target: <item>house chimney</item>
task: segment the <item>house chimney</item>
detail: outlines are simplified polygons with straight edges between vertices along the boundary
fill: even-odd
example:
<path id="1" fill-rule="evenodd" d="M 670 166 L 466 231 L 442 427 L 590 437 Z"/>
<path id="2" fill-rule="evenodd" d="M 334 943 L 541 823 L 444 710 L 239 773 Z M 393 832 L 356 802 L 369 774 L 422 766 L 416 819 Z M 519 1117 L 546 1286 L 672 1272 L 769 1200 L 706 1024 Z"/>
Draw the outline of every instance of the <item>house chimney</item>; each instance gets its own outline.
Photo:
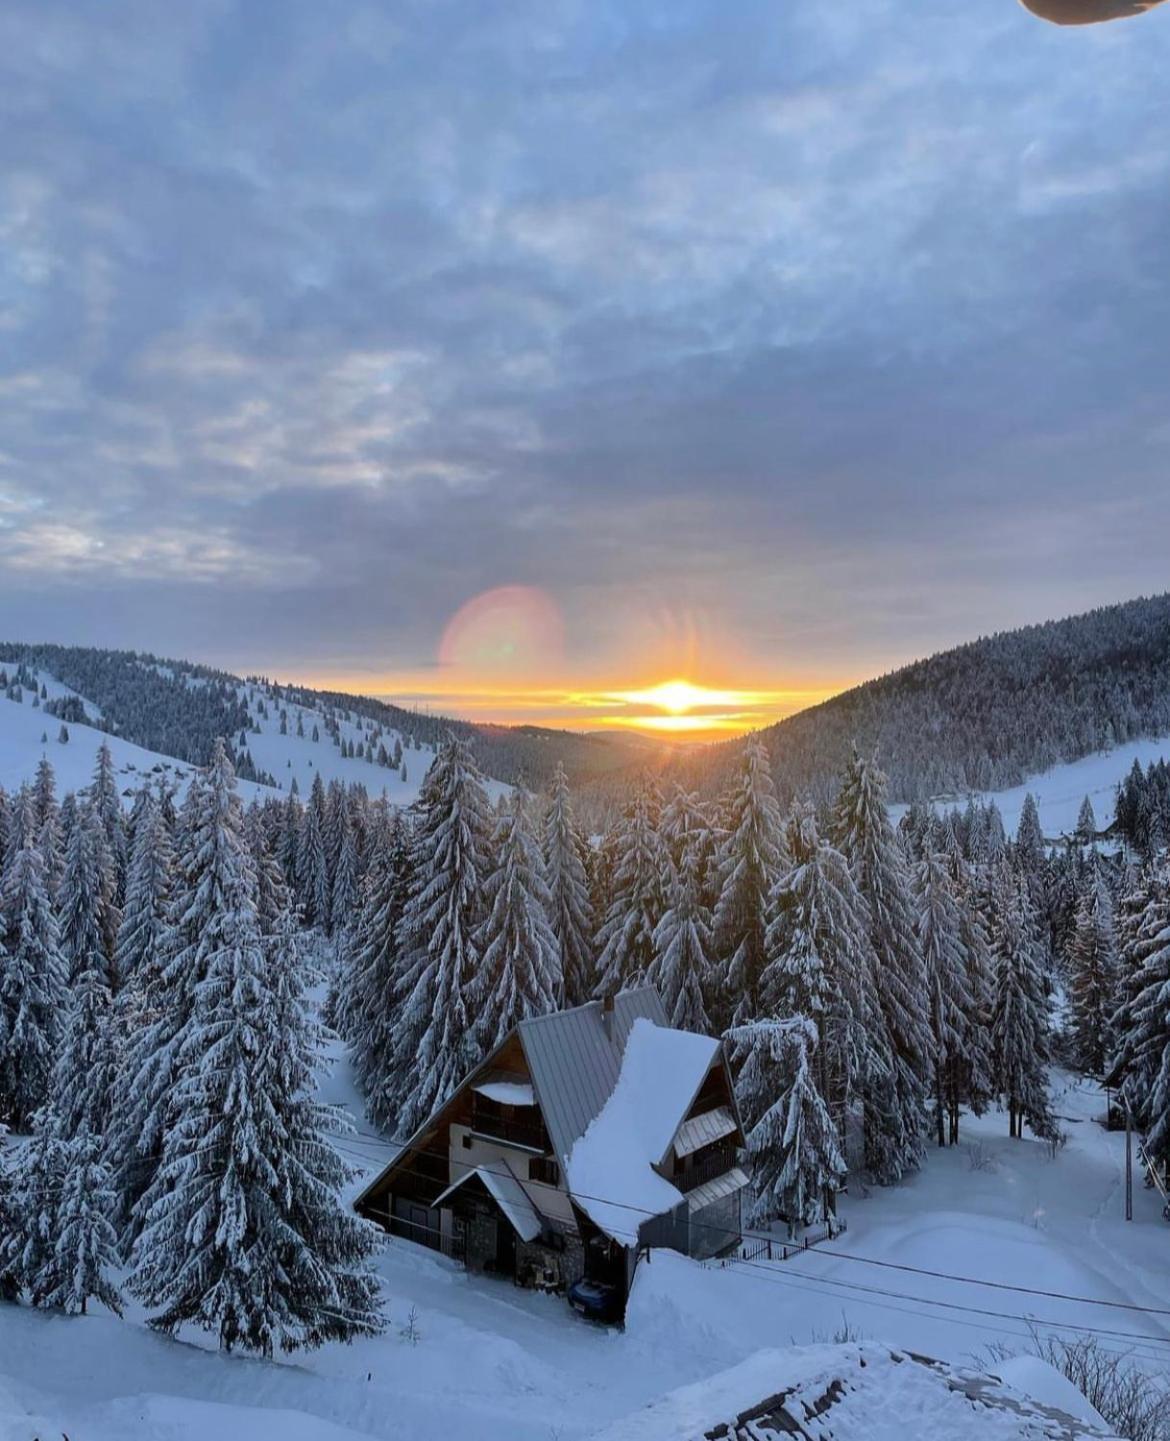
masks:
<path id="1" fill-rule="evenodd" d="M 606 1036 L 612 1041 L 613 1034 L 614 995 L 608 994 L 602 998 L 602 1021 Z"/>

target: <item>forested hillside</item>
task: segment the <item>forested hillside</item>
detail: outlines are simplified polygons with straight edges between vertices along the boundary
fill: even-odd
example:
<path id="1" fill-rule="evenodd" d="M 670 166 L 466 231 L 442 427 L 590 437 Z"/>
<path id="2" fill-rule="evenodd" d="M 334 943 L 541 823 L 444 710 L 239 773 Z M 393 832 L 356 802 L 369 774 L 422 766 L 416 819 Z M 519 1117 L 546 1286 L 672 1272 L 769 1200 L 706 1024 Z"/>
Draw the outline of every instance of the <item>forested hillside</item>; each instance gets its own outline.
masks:
<path id="1" fill-rule="evenodd" d="M 217 740 L 241 737 L 236 757 L 238 765 L 248 736 L 259 728 L 255 708 L 259 695 L 272 713 L 305 711 L 321 715 L 332 731 L 346 720 L 376 734 L 397 734 L 407 748 L 435 749 L 449 731 L 467 741 L 486 775 L 511 784 L 522 781 L 535 789 L 547 785 L 561 763 L 575 784 L 633 767 L 661 748 L 639 737 L 583 735 L 530 726 L 481 725 L 394 705 L 377 698 L 283 684 L 258 675 L 244 679 L 200 664 L 127 651 L 16 642 L 0 644 L 0 692 L 30 688 L 34 674 L 48 675 L 73 695 L 47 697 L 46 713 L 58 721 L 92 724 L 142 748 L 197 765 L 207 765 Z M 245 760 L 240 775 L 277 784 L 281 777 L 253 771 Z"/>
<path id="2" fill-rule="evenodd" d="M 1170 595 L 1161 595 L 980 639 L 913 664 L 855 688 L 763 731 L 780 795 L 829 796 L 853 746 L 876 754 L 889 776 L 891 800 L 907 802 L 974 791 L 995 791 L 1020 784 L 1027 776 L 1137 737 L 1170 734 Z M 675 764 L 683 783 L 717 795 L 733 771 L 742 744 L 734 741 L 681 759 Z"/>

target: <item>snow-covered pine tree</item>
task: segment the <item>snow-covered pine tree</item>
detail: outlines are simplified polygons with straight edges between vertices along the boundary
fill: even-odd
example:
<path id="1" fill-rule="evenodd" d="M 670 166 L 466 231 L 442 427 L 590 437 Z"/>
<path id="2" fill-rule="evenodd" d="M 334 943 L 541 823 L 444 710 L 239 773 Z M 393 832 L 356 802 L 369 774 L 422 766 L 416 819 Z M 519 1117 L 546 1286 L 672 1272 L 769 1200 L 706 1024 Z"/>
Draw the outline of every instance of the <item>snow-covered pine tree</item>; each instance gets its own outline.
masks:
<path id="1" fill-rule="evenodd" d="M 677 785 L 662 809 L 659 830 L 676 871 L 682 868 L 684 854 L 693 853 L 700 902 L 712 911 L 718 899 L 718 871 L 717 860 L 718 842 L 723 838 L 717 833 L 710 814 L 699 795 Z"/>
<path id="2" fill-rule="evenodd" d="M 928 1022 L 928 992 L 907 866 L 886 809 L 886 780 L 874 761 L 865 759 L 855 750 L 844 775 L 835 809 L 832 839 L 851 864 L 859 890 L 868 903 L 876 991 L 892 1051 L 893 1080 L 869 1088 L 866 1100 L 866 1149 L 868 1169 L 881 1182 L 895 1181 L 922 1160 L 924 1100 L 931 1069 L 932 1043 Z"/>
<path id="3" fill-rule="evenodd" d="M 257 910 L 263 935 L 271 935 L 292 903 L 291 893 L 285 882 L 283 869 L 271 852 L 262 812 L 259 807 L 251 807 L 245 816 L 244 833 L 256 877 L 257 895 Z"/>
<path id="4" fill-rule="evenodd" d="M 396 1116 L 399 1133 L 408 1134 L 440 1104 L 481 1057 L 468 995 L 481 961 L 476 937 L 485 914 L 484 885 L 491 868 L 489 803 L 469 743 L 449 733 L 425 778 L 418 802 L 419 818 L 414 838 L 413 888 L 402 919 L 399 943 L 405 958 L 398 986 L 399 1013 L 393 1059 L 384 1097 L 376 1107 L 383 1114 Z"/>
<path id="5" fill-rule="evenodd" d="M 342 931 L 352 922 L 359 886 L 359 857 L 356 826 L 351 818 L 348 798 L 343 794 L 338 806 L 340 817 L 338 823 L 341 832 L 333 878 L 330 911 L 331 928 L 334 933 Z"/>
<path id="6" fill-rule="evenodd" d="M 350 1048 L 355 1081 L 365 1097 L 371 1120 L 382 1129 L 392 1127 L 395 1117 L 386 1107 L 393 1070 L 393 1054 L 398 1006 L 398 987 L 403 971 L 398 931 L 412 887 L 412 850 L 408 829 L 400 812 L 394 811 L 387 826 L 376 828 L 372 839 L 370 862 L 363 885 L 361 903 L 344 955 L 344 965 L 334 1008 L 336 1027 Z"/>
<path id="7" fill-rule="evenodd" d="M 39 1305 L 85 1316 L 91 1298 L 99 1301 L 116 1314 L 121 1315 L 121 1296 L 109 1276 L 119 1265 L 116 1234 L 112 1221 L 115 1199 L 109 1168 L 103 1159 L 101 1139 L 84 1127 L 71 1140 L 62 1143 L 60 1154 L 60 1187 L 52 1213 L 53 1248 L 34 1284 Z"/>
<path id="8" fill-rule="evenodd" d="M 718 895 L 713 914 L 715 959 L 723 974 L 715 1017 L 721 1021 L 731 1016 L 742 1022 L 759 1014 L 758 984 L 767 960 L 766 937 L 769 897 L 784 863 L 781 813 L 777 804 L 768 751 L 761 738 L 751 737 L 744 746 L 736 782 L 726 804 L 725 835 L 717 857 Z"/>
<path id="9" fill-rule="evenodd" d="M 33 1136 L 20 1155 L 20 1164 L 13 1169 L 8 1187 L 6 1206 L 10 1220 L 10 1229 L 0 1233 L 0 1283 L 6 1291 L 26 1294 L 33 1305 L 42 1305 L 48 1288 L 54 1283 L 53 1266 L 57 1242 L 56 1213 L 64 1178 L 64 1144 L 59 1138 L 46 1109 L 36 1115 Z"/>
<path id="10" fill-rule="evenodd" d="M 1095 858 L 1084 874 L 1066 961 L 1072 1017 L 1072 1037 L 1077 1063 L 1089 1076 L 1102 1077 L 1114 1049 L 1110 1029 L 1117 996 L 1118 972 L 1113 902 L 1099 861 Z"/>
<path id="11" fill-rule="evenodd" d="M 1144 885 L 1144 909 L 1122 954 L 1119 1004 L 1111 1026 L 1116 1046 L 1108 1080 L 1121 1088 L 1122 1098 L 1145 1134 L 1148 1152 L 1164 1169 L 1170 1166 L 1170 1006 L 1166 1005 L 1170 990 L 1170 874 L 1164 861 L 1148 872 Z"/>
<path id="12" fill-rule="evenodd" d="M 963 948 L 960 909 L 944 859 L 934 847 L 930 828 L 924 838 L 924 852 L 915 876 L 918 903 L 917 932 L 926 971 L 933 1050 L 935 1117 L 937 1144 L 941 1147 L 947 1143 L 947 1119 L 956 1115 L 964 1095 L 969 1066 L 969 1043 L 973 1027 L 981 1022 L 970 986 L 970 978 Z"/>
<path id="13" fill-rule="evenodd" d="M 116 914 L 121 903 L 127 860 L 127 833 L 112 756 L 107 742 L 103 740 L 99 748 L 94 776 L 89 789 L 89 801 L 101 827 L 107 853 L 102 864 L 109 866 L 109 882 L 111 890 L 108 900 L 115 913 L 107 938 L 111 951 L 116 930 Z"/>
<path id="14" fill-rule="evenodd" d="M 112 903 L 113 876 L 109 869 L 109 852 L 100 819 L 91 804 L 83 801 L 77 811 L 70 831 L 58 897 L 58 911 L 60 919 L 60 946 L 71 978 L 83 969 L 96 965 L 102 971 L 105 984 L 112 991 L 114 978 L 110 954 L 106 948 L 108 909 Z"/>
<path id="15" fill-rule="evenodd" d="M 575 826 L 568 779 L 563 766 L 559 762 L 554 773 L 550 801 L 544 824 L 544 859 L 549 892 L 549 918 L 559 948 L 562 983 L 557 1000 L 560 1005 L 577 1006 L 588 1000 L 594 986 L 592 937 L 593 931 L 593 914 L 584 860 L 586 844 Z"/>
<path id="16" fill-rule="evenodd" d="M 891 1071 L 890 1047 L 876 993 L 868 908 L 844 856 L 819 836 L 813 806 L 798 802 L 787 823 L 785 849 L 791 861 L 780 875 L 771 894 L 766 939 L 768 963 L 760 979 L 761 1003 L 770 1016 L 802 1015 L 818 1027 L 818 1086 L 843 1130 L 844 1110 L 867 1077 L 876 1084 Z"/>
<path id="17" fill-rule="evenodd" d="M 297 892 L 302 915 L 307 925 L 328 927 L 331 901 L 326 857 L 320 819 L 322 805 L 316 805 L 311 802 L 304 810 L 301 822 L 297 862 Z M 319 773 L 314 780 L 314 794 L 320 784 Z"/>
<path id="18" fill-rule="evenodd" d="M 37 767 L 33 788 L 37 833 L 45 865 L 46 885 L 51 898 L 56 895 L 63 867 L 63 840 L 54 769 L 46 757 L 42 757 Z"/>
<path id="19" fill-rule="evenodd" d="M 1097 831 L 1096 817 L 1090 796 L 1086 794 L 1079 809 L 1075 833 L 1078 840 L 1083 844 L 1090 844 L 1095 843 Z"/>
<path id="20" fill-rule="evenodd" d="M 276 1344 L 287 1350 L 378 1331 L 377 1284 L 361 1263 L 370 1250 L 369 1232 L 341 1207 L 337 1192 L 348 1173 L 322 1134 L 322 1125 L 336 1123 L 314 1099 L 321 1034 L 303 1002 L 304 974 L 291 915 L 266 942 L 257 915 L 254 871 L 244 840 L 231 765 L 220 746 L 213 760 L 209 782 L 217 884 L 206 890 L 195 927 L 203 974 L 176 1042 L 174 1076 L 161 1165 L 137 1209 L 143 1225 L 135 1245 L 131 1286 L 147 1305 L 161 1308 L 150 1324 L 170 1334 L 189 1321 L 216 1332 L 223 1350 L 244 1347 L 270 1356 Z"/>
<path id="21" fill-rule="evenodd" d="M 0 1119 L 20 1131 L 36 1112 L 47 1101 L 68 972 L 60 950 L 58 927 L 46 887 L 44 859 L 30 823 L 25 841 L 8 856 L 0 892 Z M 31 809 L 31 796 L 21 802 Z"/>
<path id="22" fill-rule="evenodd" d="M 491 847 L 498 861 L 484 888 L 488 914 L 475 940 L 482 958 L 471 995 L 479 1016 L 480 1044 L 485 1055 L 501 1043 L 520 1021 L 553 1011 L 562 988 L 559 947 L 549 919 L 551 899 L 545 877 L 543 857 L 519 790 L 514 792 L 508 809 L 497 823 Z"/>
<path id="23" fill-rule="evenodd" d="M 679 870 L 674 873 L 668 907 L 654 931 L 655 957 L 650 977 L 661 998 L 671 1027 L 706 1035 L 711 1029 L 704 998 L 705 987 L 709 984 L 711 932 L 711 915 L 701 899 L 698 844 L 684 850 Z"/>
<path id="24" fill-rule="evenodd" d="M 1037 1136 L 1048 1137 L 1056 1131 L 1048 1099 L 1047 1078 L 1050 1026 L 1034 924 L 1026 891 L 1012 867 L 1001 864 L 997 869 L 992 891 L 994 908 L 991 936 L 994 968 L 991 1034 L 994 1082 L 1008 1110 L 1010 1135 L 1020 1137 L 1025 1121 Z"/>
<path id="25" fill-rule="evenodd" d="M 597 937 L 598 962 L 595 995 L 599 997 L 613 996 L 625 988 L 642 983 L 648 975 L 654 962 L 654 931 L 665 910 L 665 894 L 670 865 L 654 820 L 660 803 L 654 786 L 648 779 L 642 782 L 619 828 L 612 885 L 612 899 Z"/>
<path id="26" fill-rule="evenodd" d="M 766 1223 L 779 1216 L 787 1220 L 791 1235 L 799 1225 L 821 1221 L 835 1213 L 835 1194 L 844 1180 L 847 1170 L 835 1123 L 817 1085 L 815 1057 L 819 1028 L 807 1017 L 795 1016 L 781 1020 L 763 1019 L 732 1029 L 728 1035 L 737 1072 L 736 1094 L 748 1128 L 746 1138 L 753 1169 L 753 1204 L 750 1219 L 753 1224 Z"/>

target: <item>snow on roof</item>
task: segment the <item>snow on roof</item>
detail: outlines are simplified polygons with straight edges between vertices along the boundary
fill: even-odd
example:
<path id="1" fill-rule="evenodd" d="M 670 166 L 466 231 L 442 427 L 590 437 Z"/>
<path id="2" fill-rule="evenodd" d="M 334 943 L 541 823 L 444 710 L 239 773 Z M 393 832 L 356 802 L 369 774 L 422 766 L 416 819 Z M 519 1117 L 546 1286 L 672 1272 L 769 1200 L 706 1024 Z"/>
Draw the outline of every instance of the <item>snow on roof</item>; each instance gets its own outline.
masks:
<path id="1" fill-rule="evenodd" d="M 476 1093 L 500 1104 L 515 1106 L 530 1107 L 536 1104 L 534 1089 L 530 1084 L 497 1080 L 475 1084 L 472 1088 Z"/>
<path id="2" fill-rule="evenodd" d="M 479 1166 L 465 1173 L 445 1191 L 434 1203 L 436 1209 L 440 1208 L 453 1194 L 474 1177 L 478 1177 L 522 1240 L 531 1241 L 541 1234 L 542 1228 L 540 1216 L 525 1190 L 506 1162 L 501 1161 Z"/>
<path id="3" fill-rule="evenodd" d="M 636 1244 L 640 1224 L 648 1218 L 674 1209 L 683 1199 L 679 1191 L 652 1168 L 662 1161 L 717 1054 L 720 1042 L 713 1038 L 662 1027 L 642 1017 L 631 1026 L 617 1083 L 607 1102 L 572 1149 L 567 1168 L 568 1189 L 578 1205 L 605 1234 L 625 1245 Z"/>
<path id="4" fill-rule="evenodd" d="M 593 1441 L 755 1441 L 763 1437 L 806 1438 L 812 1441 L 832 1435 L 833 1441 L 905 1441 L 909 1438 L 944 1437 L 949 1441 L 1078 1441 L 1109 1436 L 1108 1430 L 1005 1386 L 993 1377 L 949 1366 L 868 1342 L 862 1345 L 802 1347 L 762 1351 L 735 1367 L 678 1390 L 596 1434 Z"/>

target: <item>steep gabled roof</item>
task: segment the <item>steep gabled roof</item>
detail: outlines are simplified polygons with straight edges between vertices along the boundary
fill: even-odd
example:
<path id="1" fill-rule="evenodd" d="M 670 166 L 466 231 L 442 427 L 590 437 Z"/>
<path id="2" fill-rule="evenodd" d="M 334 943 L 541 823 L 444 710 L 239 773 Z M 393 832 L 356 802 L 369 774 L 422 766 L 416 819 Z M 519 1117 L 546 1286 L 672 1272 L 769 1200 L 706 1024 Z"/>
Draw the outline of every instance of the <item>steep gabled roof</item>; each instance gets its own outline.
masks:
<path id="1" fill-rule="evenodd" d="M 646 1019 L 661 1027 L 669 1026 L 658 992 L 649 986 L 618 993 L 608 1018 L 601 1002 L 594 1001 L 579 1007 L 523 1021 L 518 1031 L 544 1120 L 557 1155 L 566 1164 L 575 1144 L 603 1108 L 617 1084 L 629 1032 L 637 1019 Z"/>
<path id="2" fill-rule="evenodd" d="M 541 1234 L 542 1226 L 540 1215 L 527 1192 L 508 1164 L 502 1160 L 487 1164 L 482 1164 L 462 1175 L 437 1198 L 434 1207 L 439 1208 L 456 1192 L 475 1178 L 479 1179 L 522 1240 L 531 1241 Z"/>

